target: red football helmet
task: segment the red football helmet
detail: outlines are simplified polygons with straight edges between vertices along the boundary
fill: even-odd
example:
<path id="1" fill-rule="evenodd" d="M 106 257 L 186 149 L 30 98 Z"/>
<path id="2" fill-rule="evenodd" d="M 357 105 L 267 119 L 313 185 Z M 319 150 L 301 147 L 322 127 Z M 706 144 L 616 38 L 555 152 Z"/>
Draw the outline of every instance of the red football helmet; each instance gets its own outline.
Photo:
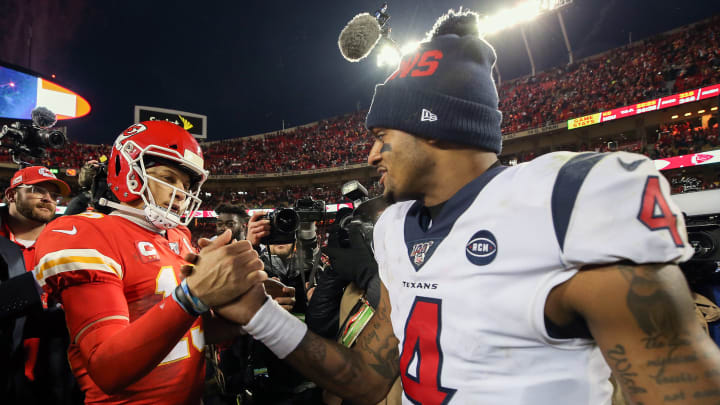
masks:
<path id="1" fill-rule="evenodd" d="M 180 224 L 187 225 L 202 202 L 198 197 L 202 185 L 208 177 L 208 172 L 203 169 L 204 162 L 201 148 L 193 136 L 178 125 L 165 121 L 146 121 L 131 126 L 118 136 L 114 143 L 109 162 L 107 182 L 114 195 L 122 202 L 130 202 L 141 198 L 145 204 L 144 212 L 147 219 L 155 226 L 165 229 L 174 227 Z M 177 166 L 191 176 L 191 185 L 189 191 L 182 190 L 146 173 L 146 165 L 150 162 L 158 162 Z M 172 189 L 173 193 L 168 207 L 158 206 L 148 188 L 148 180 L 158 182 Z M 179 209 L 174 211 L 171 207 L 179 194 L 185 197 Z"/>

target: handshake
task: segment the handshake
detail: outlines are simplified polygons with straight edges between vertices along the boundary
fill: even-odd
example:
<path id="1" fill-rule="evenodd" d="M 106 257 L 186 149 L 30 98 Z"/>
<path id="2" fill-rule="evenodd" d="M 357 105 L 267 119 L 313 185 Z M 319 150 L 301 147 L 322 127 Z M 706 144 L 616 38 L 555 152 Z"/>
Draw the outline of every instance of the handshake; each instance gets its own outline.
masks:
<path id="1" fill-rule="evenodd" d="M 176 299 L 188 312 L 202 313 L 212 308 L 215 313 L 230 321 L 245 326 L 268 299 L 265 284 L 275 300 L 284 308 L 288 310 L 293 307 L 295 289 L 269 278 L 257 253 L 249 241 L 231 241 L 231 231 L 227 230 L 213 240 L 202 239 L 198 242 L 202 250 L 197 254 L 187 254 L 184 259 L 193 264 L 184 266 L 181 270 L 185 278 L 176 291 Z"/>

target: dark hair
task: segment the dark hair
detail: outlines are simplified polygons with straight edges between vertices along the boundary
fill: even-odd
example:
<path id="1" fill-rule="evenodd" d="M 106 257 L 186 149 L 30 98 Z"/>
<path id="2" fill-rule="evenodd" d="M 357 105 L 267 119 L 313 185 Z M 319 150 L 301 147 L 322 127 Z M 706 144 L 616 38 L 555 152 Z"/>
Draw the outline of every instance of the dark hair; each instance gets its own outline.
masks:
<path id="1" fill-rule="evenodd" d="M 216 214 L 226 213 L 229 214 L 233 214 L 237 215 L 241 218 L 246 221 L 250 218 L 244 206 L 228 204 L 220 204 L 215 210 Z"/>

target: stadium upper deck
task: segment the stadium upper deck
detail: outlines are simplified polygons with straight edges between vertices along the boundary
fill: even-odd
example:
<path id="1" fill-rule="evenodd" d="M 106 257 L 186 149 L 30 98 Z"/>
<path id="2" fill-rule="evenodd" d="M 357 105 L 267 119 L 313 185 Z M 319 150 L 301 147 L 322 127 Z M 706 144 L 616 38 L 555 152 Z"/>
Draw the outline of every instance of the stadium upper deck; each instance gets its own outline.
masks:
<path id="1" fill-rule="evenodd" d="M 710 19 L 597 55 L 568 66 L 561 66 L 539 74 L 503 83 L 499 90 L 502 110 L 506 160 L 521 160 L 567 145 L 568 140 L 581 135 L 574 134 L 548 148 L 541 142 L 509 142 L 514 133 L 555 123 L 559 129 L 567 119 L 627 105 L 693 88 L 720 82 L 720 15 Z M 284 174 L 293 171 L 363 166 L 372 140 L 364 126 L 364 110 L 346 115 L 275 133 L 206 143 L 207 167 L 213 175 L 236 175 Z M 61 168 L 78 168 L 85 160 L 109 153 L 107 145 L 75 145 L 58 151 L 51 151 L 45 165 Z M 591 133 L 572 143 L 573 149 L 604 142 Z M 640 144 L 638 150 L 650 154 L 646 146 L 655 144 L 655 140 L 636 134 Z M 9 156 L 0 153 L 0 160 L 9 161 Z"/>

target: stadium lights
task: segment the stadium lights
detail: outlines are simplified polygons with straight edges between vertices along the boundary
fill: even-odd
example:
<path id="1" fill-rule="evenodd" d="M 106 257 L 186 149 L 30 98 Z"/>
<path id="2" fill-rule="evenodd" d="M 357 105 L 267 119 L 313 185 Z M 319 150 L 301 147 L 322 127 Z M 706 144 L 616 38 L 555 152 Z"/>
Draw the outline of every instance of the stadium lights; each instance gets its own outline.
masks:
<path id="1" fill-rule="evenodd" d="M 677 115 L 674 115 L 670 118 L 672 119 L 676 119 L 680 116 Z"/>
<path id="2" fill-rule="evenodd" d="M 484 36 L 493 34 L 520 24 L 528 22 L 547 12 L 555 10 L 570 4 L 574 0 L 527 0 L 511 8 L 504 9 L 491 16 L 486 15 L 480 18 L 478 31 Z M 388 44 L 382 47 L 378 53 L 377 62 L 378 67 L 388 66 L 397 67 L 402 56 L 414 51 L 420 43 L 412 41 L 399 48 Z M 572 53 L 569 46 L 569 42 L 565 33 L 564 24 L 561 22 L 563 33 L 568 50 L 570 54 Z M 533 57 L 529 54 L 531 61 Z M 572 62 L 572 55 L 569 60 Z M 533 65 L 533 75 L 535 70 Z"/>
<path id="3" fill-rule="evenodd" d="M 702 114 L 706 112 L 703 108 L 702 110 L 700 110 L 699 109 L 698 114 Z"/>
<path id="4" fill-rule="evenodd" d="M 719 107 L 715 106 L 711 108 L 710 111 L 715 111 L 719 109 L 717 108 Z"/>
<path id="5" fill-rule="evenodd" d="M 410 41 L 398 49 L 397 47 L 389 44 L 383 46 L 378 54 L 377 61 L 377 66 L 379 67 L 386 66 L 397 67 L 402 56 L 414 52 L 419 46 L 420 42 L 416 41 Z"/>
<path id="6" fill-rule="evenodd" d="M 390 45 L 384 45 L 378 53 L 377 60 L 377 67 L 390 66 L 397 66 L 400 60 L 400 54 L 396 48 Z"/>
<path id="7" fill-rule="evenodd" d="M 690 116 L 693 114 L 690 112 L 688 112 L 683 115 L 686 117 Z"/>
<path id="8" fill-rule="evenodd" d="M 572 0 L 536 0 L 534 1 L 526 1 L 511 8 L 502 10 L 494 15 L 481 18 L 480 23 L 480 31 L 486 35 L 492 34 L 532 20 L 545 13 L 562 7 L 572 2 Z"/>

